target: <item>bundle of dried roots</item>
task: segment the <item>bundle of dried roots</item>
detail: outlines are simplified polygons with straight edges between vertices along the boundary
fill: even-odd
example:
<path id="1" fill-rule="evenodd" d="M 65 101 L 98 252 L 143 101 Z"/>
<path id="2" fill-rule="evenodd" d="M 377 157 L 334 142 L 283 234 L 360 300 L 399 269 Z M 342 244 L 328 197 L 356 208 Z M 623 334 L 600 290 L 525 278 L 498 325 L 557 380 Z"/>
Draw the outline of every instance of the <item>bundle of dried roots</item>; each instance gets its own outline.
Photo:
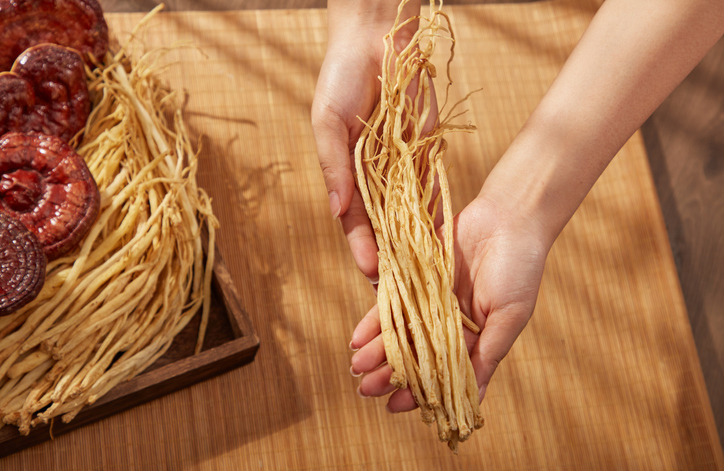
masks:
<path id="1" fill-rule="evenodd" d="M 155 50 L 133 60 L 125 47 L 113 57 L 109 52 L 96 70 L 87 69 L 89 88 L 94 95 L 93 109 L 77 152 L 84 158 L 97 183 L 101 197 L 100 214 L 82 244 L 70 254 L 48 263 L 45 286 L 35 300 L 14 314 L 0 318 L 0 416 L 5 424 L 13 423 L 26 435 L 32 426 L 61 415 L 64 422 L 70 421 L 86 404 L 92 404 L 120 382 L 136 376 L 166 352 L 175 337 L 200 310 L 203 314 L 196 351 L 201 348 L 208 317 L 216 222 L 207 194 L 196 185 L 197 160 L 176 98 L 159 80 L 162 58 L 166 50 Z M 209 247 L 206 262 L 199 234 L 204 223 L 209 229 Z"/>
<path id="2" fill-rule="evenodd" d="M 483 425 L 479 404 L 477 384 L 463 334 L 463 324 L 477 334 L 479 328 L 462 313 L 453 290 L 454 282 L 453 215 L 443 157 L 447 146 L 443 136 L 452 130 L 473 131 L 474 126 L 453 124 L 455 106 L 428 131 L 424 129 L 433 109 L 431 80 L 437 74 L 430 60 L 439 39 L 446 37 L 452 44 L 448 68 L 448 88 L 451 83 L 449 69 L 455 44 L 449 18 L 441 9 L 441 4 L 432 1 L 427 17 L 417 17 L 402 21 L 399 13 L 393 29 L 384 38 L 385 52 L 381 74 L 381 100 L 364 129 L 355 149 L 357 180 L 379 247 L 379 273 L 378 302 L 382 332 L 388 363 L 392 370 L 391 384 L 399 388 L 409 388 L 420 408 L 423 421 L 428 424 L 437 423 L 439 438 L 456 451 L 458 442 L 467 439 L 473 431 Z M 394 43 L 396 33 L 413 21 L 420 20 L 420 27 L 408 45 L 398 53 Z M 444 219 L 442 238 L 437 237 L 435 221 L 441 205 Z M 397 11 L 402 12 L 404 0 Z"/>

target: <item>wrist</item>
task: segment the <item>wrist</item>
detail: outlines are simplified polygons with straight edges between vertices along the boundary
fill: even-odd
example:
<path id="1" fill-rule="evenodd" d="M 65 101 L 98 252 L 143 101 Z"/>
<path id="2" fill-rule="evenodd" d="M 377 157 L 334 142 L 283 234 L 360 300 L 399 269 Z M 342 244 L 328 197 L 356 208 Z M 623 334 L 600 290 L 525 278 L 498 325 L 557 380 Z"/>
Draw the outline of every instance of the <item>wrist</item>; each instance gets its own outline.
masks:
<path id="1" fill-rule="evenodd" d="M 491 203 L 498 209 L 505 220 L 516 226 L 525 226 L 537 234 L 546 250 L 550 248 L 580 204 L 605 166 L 600 169 L 591 169 L 587 165 L 600 159 L 585 159 L 586 146 L 567 130 L 559 117 L 551 116 L 543 119 L 540 114 L 531 117 L 488 177 L 480 193 L 480 197 Z"/>

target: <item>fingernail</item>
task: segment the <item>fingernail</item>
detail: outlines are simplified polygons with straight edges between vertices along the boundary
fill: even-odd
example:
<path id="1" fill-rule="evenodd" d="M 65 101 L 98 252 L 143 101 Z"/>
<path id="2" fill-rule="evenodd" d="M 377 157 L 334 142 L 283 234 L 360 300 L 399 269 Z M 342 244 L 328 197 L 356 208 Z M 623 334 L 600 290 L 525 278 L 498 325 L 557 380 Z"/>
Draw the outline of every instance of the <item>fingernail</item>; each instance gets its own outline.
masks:
<path id="1" fill-rule="evenodd" d="M 368 281 L 373 285 L 375 285 L 379 284 L 379 276 L 374 276 L 376 277 L 367 277 Z"/>
<path id="2" fill-rule="evenodd" d="M 363 393 L 361 391 L 361 387 L 358 387 L 356 391 L 358 396 L 364 399 L 369 398 L 369 396 L 363 395 Z"/>
<path id="3" fill-rule="evenodd" d="M 479 388 L 479 402 L 482 402 L 485 390 L 485 385 L 481 385 Z"/>
<path id="4" fill-rule="evenodd" d="M 349 344 L 349 347 L 351 351 L 356 352 L 360 349 L 359 348 L 355 348 L 353 344 L 353 342 L 352 340 Z"/>
<path id="5" fill-rule="evenodd" d="M 337 220 L 341 211 L 341 206 L 339 197 L 335 190 L 328 193 L 330 208 L 334 220 Z"/>
<path id="6" fill-rule="evenodd" d="M 350 374 L 354 377 L 358 377 L 362 376 L 363 373 L 356 373 L 353 368 L 355 367 L 351 366 L 350 367 Z"/>

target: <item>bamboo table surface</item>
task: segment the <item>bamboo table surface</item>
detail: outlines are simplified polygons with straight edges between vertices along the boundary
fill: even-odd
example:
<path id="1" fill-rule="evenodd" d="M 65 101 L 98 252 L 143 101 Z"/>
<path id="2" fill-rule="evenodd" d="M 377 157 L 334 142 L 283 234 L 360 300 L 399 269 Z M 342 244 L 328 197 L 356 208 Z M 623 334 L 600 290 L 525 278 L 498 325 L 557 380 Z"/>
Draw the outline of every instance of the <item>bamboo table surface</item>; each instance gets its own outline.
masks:
<path id="1" fill-rule="evenodd" d="M 203 137 L 199 180 L 212 196 L 221 224 L 219 244 L 262 343 L 254 363 L 1 460 L 0 469 L 211 469 L 724 469 L 723 457 L 641 136 L 637 132 L 610 165 L 555 244 L 549 256 L 535 314 L 494 377 L 482 409 L 487 423 L 454 457 L 414 413 L 389 416 L 382 400 L 360 398 L 354 393 L 358 381 L 348 374 L 352 328 L 374 302 L 373 290 L 355 268 L 339 226 L 331 219 L 309 120 L 314 86 L 326 43 L 324 10 L 165 13 L 153 21 L 144 41 L 151 47 L 189 39 L 206 54 L 188 48 L 170 53 L 170 84 L 189 90 L 185 117 L 194 135 Z M 451 136 L 449 157 L 452 197 L 458 210 L 474 197 L 483 181 L 550 84 L 595 12 L 596 2 L 545 1 L 521 5 L 462 6 L 449 8 L 458 39 L 453 74 L 457 79 L 452 99 L 483 86 L 470 100 L 468 119 L 479 127 L 477 134 Z M 111 29 L 123 37 L 142 16 L 138 14 L 107 14 Z"/>

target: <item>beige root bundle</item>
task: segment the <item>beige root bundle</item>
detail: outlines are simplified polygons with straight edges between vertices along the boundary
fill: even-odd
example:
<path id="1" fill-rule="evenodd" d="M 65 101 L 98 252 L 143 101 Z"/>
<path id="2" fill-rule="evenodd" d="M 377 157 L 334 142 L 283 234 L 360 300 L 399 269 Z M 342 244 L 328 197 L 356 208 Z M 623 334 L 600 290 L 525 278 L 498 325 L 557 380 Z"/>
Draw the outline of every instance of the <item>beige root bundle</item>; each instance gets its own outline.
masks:
<path id="1" fill-rule="evenodd" d="M 458 442 L 466 440 L 475 429 L 483 426 L 479 405 L 477 384 L 463 334 L 463 324 L 477 333 L 479 328 L 461 312 L 454 291 L 453 215 L 443 158 L 447 145 L 442 135 L 453 130 L 471 131 L 475 127 L 452 124 L 454 106 L 444 119 L 438 119 L 431 132 L 422 131 L 431 113 L 432 92 L 429 80 L 436 75 L 434 66 L 429 62 L 439 38 L 449 38 L 454 48 L 454 38 L 448 17 L 435 2 L 431 3 L 428 17 L 420 17 L 420 28 L 406 47 L 399 53 L 395 53 L 394 36 L 403 27 L 418 17 L 402 22 L 399 17 L 406 0 L 400 5 L 394 28 L 384 37 L 385 51 L 381 76 L 381 101 L 373 113 L 358 142 L 355 151 L 357 182 L 373 227 L 379 249 L 379 270 L 378 303 L 382 332 L 388 363 L 392 370 L 391 384 L 399 388 L 409 388 L 421 411 L 422 420 L 428 424 L 437 423 L 439 438 L 456 451 Z M 442 241 L 436 235 L 435 220 L 441 198 L 444 225 Z M 449 67 L 453 48 L 448 63 L 448 86 L 451 84 Z M 416 90 L 407 91 L 417 78 Z M 439 183 L 439 194 L 435 190 L 436 178 Z"/>
<path id="2" fill-rule="evenodd" d="M 196 184 L 197 159 L 173 93 L 167 91 L 158 78 L 161 71 L 159 62 L 165 51 L 149 52 L 135 61 L 127 60 L 125 48 L 113 57 L 108 53 L 103 64 L 89 74 L 89 88 L 94 95 L 94 106 L 77 153 L 83 156 L 96 180 L 101 196 L 101 209 L 97 220 L 79 248 L 69 255 L 48 264 L 45 286 L 35 301 L 13 315 L 0 318 L 0 416 L 4 424 L 16 424 L 24 435 L 35 425 L 59 416 L 67 423 L 87 404 L 92 404 L 120 382 L 136 376 L 166 352 L 175 337 L 200 310 L 202 315 L 197 352 L 202 344 L 208 315 L 216 222 L 207 196 Z M 209 245 L 206 263 L 199 235 L 204 222 L 209 230 Z"/>

